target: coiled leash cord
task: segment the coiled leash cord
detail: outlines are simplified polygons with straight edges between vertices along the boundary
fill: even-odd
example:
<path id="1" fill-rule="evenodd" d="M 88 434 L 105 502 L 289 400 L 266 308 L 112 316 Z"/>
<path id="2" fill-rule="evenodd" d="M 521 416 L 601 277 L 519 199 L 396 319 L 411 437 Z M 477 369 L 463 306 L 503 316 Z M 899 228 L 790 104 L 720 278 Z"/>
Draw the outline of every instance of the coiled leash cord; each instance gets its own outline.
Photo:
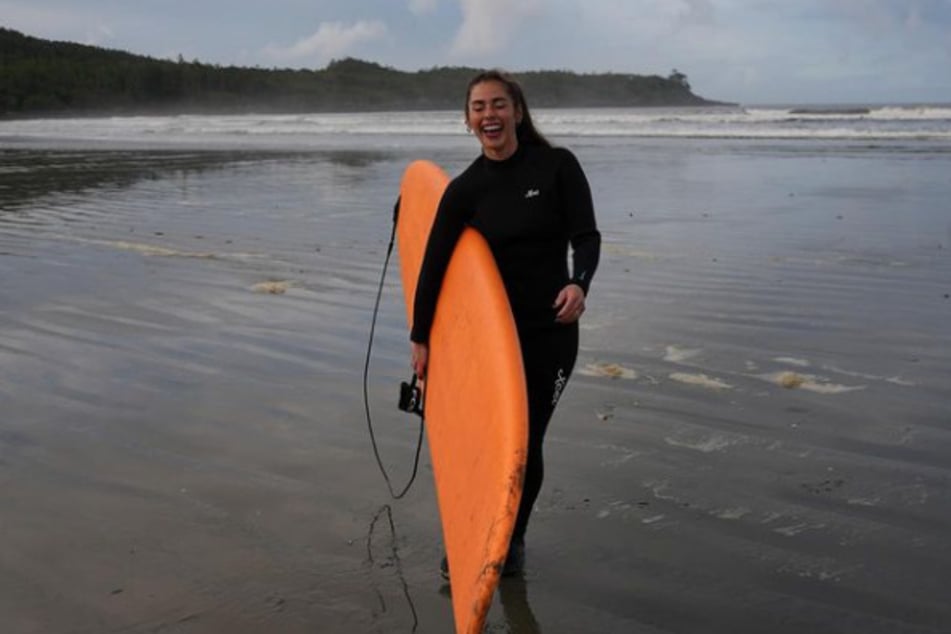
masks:
<path id="1" fill-rule="evenodd" d="M 363 390 L 367 424 L 374 455 L 380 471 L 387 485 L 390 495 L 397 500 L 403 498 L 414 483 L 417 473 L 423 438 L 425 419 L 422 410 L 422 404 L 425 398 L 425 387 L 419 395 L 419 399 L 413 401 L 411 410 L 420 416 L 419 432 L 412 473 L 409 480 L 399 493 L 395 492 L 389 476 L 382 462 L 374 433 L 368 395 L 368 376 L 376 323 L 383 289 L 389 262 L 394 245 L 400 204 L 400 198 L 394 205 L 392 229 L 376 297 L 371 324 L 363 377 Z M 416 379 L 415 372 L 410 386 L 403 384 L 403 391 L 415 389 Z"/>

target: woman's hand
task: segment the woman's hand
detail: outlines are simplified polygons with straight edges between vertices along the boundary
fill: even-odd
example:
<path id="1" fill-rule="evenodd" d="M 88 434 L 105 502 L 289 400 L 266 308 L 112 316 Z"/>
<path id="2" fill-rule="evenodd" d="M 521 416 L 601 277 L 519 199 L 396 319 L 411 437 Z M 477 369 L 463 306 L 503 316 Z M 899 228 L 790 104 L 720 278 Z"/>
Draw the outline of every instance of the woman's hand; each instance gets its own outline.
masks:
<path id="1" fill-rule="evenodd" d="M 419 380 L 424 379 L 427 367 L 428 359 L 428 345 L 421 343 L 411 342 L 411 365 Z"/>
<path id="2" fill-rule="evenodd" d="M 570 283 L 561 290 L 556 298 L 553 307 L 558 311 L 556 315 L 555 321 L 560 324 L 570 324 L 578 321 L 585 309 L 585 294 L 582 288 L 578 284 Z"/>

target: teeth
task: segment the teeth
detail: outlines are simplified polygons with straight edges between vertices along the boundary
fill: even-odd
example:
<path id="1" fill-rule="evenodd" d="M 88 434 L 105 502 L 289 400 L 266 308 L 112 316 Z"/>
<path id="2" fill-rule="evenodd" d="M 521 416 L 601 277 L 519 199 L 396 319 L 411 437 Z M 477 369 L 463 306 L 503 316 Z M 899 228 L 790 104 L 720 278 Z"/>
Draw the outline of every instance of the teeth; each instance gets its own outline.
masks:
<path id="1" fill-rule="evenodd" d="M 496 132 L 500 130 L 501 130 L 501 125 L 495 124 L 493 125 L 487 125 L 482 128 L 484 132 Z"/>

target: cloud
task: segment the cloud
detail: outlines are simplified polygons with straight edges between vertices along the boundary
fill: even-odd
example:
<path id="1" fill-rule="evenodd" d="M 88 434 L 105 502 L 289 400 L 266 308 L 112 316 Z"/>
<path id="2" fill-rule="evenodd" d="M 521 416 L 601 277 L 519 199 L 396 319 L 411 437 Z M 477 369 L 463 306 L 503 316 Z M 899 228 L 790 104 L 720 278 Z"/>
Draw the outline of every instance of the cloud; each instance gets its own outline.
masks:
<path id="1" fill-rule="evenodd" d="M 2 26 L 23 32 L 31 36 L 79 42 L 90 45 L 100 45 L 115 37 L 114 29 L 107 25 L 102 18 L 89 11 L 79 11 L 63 8 L 47 8 L 36 6 L 32 3 L 12 2 L 0 2 L 0 15 L 2 15 Z"/>
<path id="2" fill-rule="evenodd" d="M 716 11 L 712 0 L 681 0 L 687 5 L 680 17 L 681 21 L 685 23 L 696 24 L 711 24 L 715 23 Z"/>
<path id="3" fill-rule="evenodd" d="M 419 15 L 433 12 L 436 8 L 439 0 L 409 0 L 409 8 L 412 13 Z"/>
<path id="4" fill-rule="evenodd" d="M 485 55 L 498 52 L 507 46 L 523 21 L 539 12 L 542 4 L 541 0 L 460 0 L 460 7 L 463 17 L 463 21 L 453 43 L 451 52 L 455 56 Z"/>
<path id="5" fill-rule="evenodd" d="M 346 25 L 340 22 L 323 22 L 316 32 L 288 47 L 270 45 L 264 48 L 264 55 L 275 61 L 288 62 L 307 60 L 325 61 L 349 51 L 356 44 L 381 38 L 387 33 L 387 26 L 380 21 L 359 21 L 351 25 Z"/>

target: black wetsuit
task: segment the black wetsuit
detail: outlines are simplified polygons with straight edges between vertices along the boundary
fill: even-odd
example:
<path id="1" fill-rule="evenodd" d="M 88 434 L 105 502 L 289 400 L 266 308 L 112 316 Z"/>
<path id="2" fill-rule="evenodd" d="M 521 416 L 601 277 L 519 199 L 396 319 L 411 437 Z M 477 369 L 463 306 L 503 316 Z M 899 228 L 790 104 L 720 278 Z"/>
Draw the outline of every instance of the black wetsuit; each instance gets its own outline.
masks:
<path id="1" fill-rule="evenodd" d="M 521 541 L 543 478 L 542 443 L 549 420 L 574 366 L 578 347 L 578 324 L 556 324 L 554 303 L 559 292 L 569 283 L 576 283 L 587 293 L 599 259 L 600 235 L 596 227 L 590 189 L 581 167 L 573 155 L 566 149 L 521 144 L 515 154 L 501 162 L 481 156 L 448 185 L 441 201 L 426 249 L 417 289 L 411 338 L 414 342 L 427 343 L 441 283 L 450 258 L 464 227 L 472 226 L 485 237 L 494 256 L 507 291 L 519 335 L 525 369 L 529 404 L 529 449 L 523 495 L 513 538 Z M 572 271 L 568 267 L 568 244 L 572 247 Z"/>

